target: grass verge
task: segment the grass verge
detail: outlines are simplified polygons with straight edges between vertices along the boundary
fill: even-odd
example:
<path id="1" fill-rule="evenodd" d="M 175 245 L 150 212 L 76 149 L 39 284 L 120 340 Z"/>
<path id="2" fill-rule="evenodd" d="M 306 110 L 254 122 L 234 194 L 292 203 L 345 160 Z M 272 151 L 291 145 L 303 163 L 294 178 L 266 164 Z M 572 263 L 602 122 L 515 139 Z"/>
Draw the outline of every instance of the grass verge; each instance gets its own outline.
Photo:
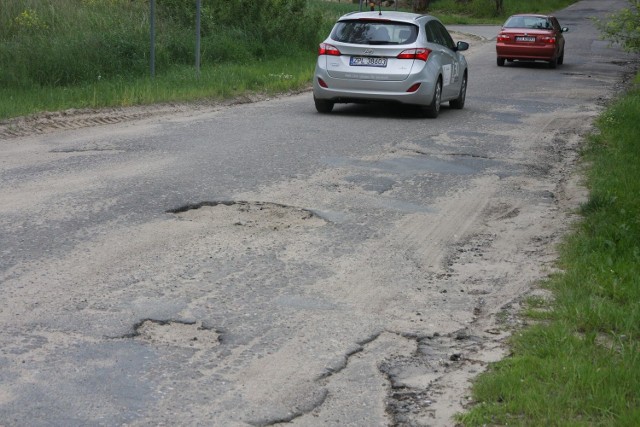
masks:
<path id="1" fill-rule="evenodd" d="M 478 378 L 473 389 L 473 397 L 477 404 L 467 413 L 458 417 L 465 426 L 492 425 L 569 426 L 640 426 L 640 228 L 640 145 L 637 140 L 640 133 L 640 76 L 637 76 L 635 89 L 611 106 L 597 121 L 598 132 L 587 141 L 583 156 L 588 167 L 587 182 L 591 198 L 581 207 L 582 219 L 561 247 L 560 266 L 563 272 L 553 276 L 543 285 L 553 291 L 554 299 L 545 307 L 531 307 L 528 311 L 537 324 L 513 335 L 511 356 L 492 365 L 489 370 Z"/>
<path id="2" fill-rule="evenodd" d="M 56 111 L 74 108 L 96 108 L 139 105 L 167 102 L 180 102 L 227 99 L 246 93 L 281 93 L 308 87 L 315 63 L 316 52 L 301 52 L 294 58 L 276 58 L 266 61 L 257 61 L 249 65 L 241 64 L 227 63 L 216 66 L 203 66 L 198 77 L 193 67 L 177 66 L 153 79 L 145 77 L 122 79 L 96 79 L 95 82 L 67 87 L 49 86 L 26 88 L 0 88 L 0 119 L 31 114 L 44 111 Z"/>

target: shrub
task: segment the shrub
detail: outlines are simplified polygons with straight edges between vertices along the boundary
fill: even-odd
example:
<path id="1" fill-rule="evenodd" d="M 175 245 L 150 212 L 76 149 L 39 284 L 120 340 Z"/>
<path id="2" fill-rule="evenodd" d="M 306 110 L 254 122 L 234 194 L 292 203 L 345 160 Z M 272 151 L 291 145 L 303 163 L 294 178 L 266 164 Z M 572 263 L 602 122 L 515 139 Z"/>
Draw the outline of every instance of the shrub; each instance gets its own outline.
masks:
<path id="1" fill-rule="evenodd" d="M 605 39 L 621 44 L 625 50 L 636 53 L 640 52 L 640 0 L 628 0 L 630 6 L 610 15 L 606 20 L 596 22 L 599 28 L 602 32 Z"/>

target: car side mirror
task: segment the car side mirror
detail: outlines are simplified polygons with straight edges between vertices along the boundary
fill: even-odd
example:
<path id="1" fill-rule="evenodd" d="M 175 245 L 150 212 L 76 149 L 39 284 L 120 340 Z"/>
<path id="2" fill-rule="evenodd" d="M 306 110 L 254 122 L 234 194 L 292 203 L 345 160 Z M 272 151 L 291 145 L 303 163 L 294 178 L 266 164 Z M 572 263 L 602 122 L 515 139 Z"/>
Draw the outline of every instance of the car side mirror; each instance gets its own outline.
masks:
<path id="1" fill-rule="evenodd" d="M 563 32 L 568 32 L 569 30 L 569 28 L 567 27 L 562 27 L 562 32 L 565 33 Z"/>
<path id="2" fill-rule="evenodd" d="M 464 51 L 469 49 L 469 43 L 462 41 L 458 41 L 456 46 L 456 50 L 459 51 Z"/>

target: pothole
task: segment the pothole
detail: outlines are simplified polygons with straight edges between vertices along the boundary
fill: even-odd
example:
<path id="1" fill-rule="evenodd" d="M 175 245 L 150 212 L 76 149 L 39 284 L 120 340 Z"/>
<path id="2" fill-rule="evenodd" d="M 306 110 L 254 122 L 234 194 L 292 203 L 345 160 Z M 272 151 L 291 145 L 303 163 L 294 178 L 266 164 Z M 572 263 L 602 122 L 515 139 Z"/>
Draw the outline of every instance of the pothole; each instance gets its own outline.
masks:
<path id="1" fill-rule="evenodd" d="M 112 147 L 85 147 L 81 148 L 66 148 L 50 150 L 50 153 L 72 154 L 79 153 L 87 153 L 91 154 L 93 153 L 112 152 L 123 151 Z"/>
<path id="2" fill-rule="evenodd" d="M 161 345 L 192 348 L 199 349 L 211 348 L 220 344 L 221 336 L 216 330 L 203 326 L 201 322 L 186 322 L 171 320 L 158 320 L 146 319 L 134 325 L 134 333 L 127 337 L 157 345 Z"/>
<path id="3" fill-rule="evenodd" d="M 616 60 L 612 61 L 610 61 L 611 64 L 619 66 L 627 66 L 633 63 L 632 61 Z"/>
<path id="4" fill-rule="evenodd" d="M 198 203 L 186 205 L 166 211 L 177 215 L 180 219 L 192 221 L 210 222 L 215 226 L 227 226 L 250 227 L 269 228 L 273 230 L 279 230 L 302 227 L 315 227 L 324 225 L 328 222 L 317 213 L 310 210 L 276 203 L 264 202 L 236 201 L 207 201 Z"/>

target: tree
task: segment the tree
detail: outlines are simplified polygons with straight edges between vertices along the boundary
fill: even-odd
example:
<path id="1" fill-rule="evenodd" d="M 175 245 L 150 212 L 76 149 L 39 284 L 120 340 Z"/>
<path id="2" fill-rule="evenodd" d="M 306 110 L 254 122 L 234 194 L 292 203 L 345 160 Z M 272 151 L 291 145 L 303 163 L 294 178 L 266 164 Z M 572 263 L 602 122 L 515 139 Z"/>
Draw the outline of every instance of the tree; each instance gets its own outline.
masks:
<path id="1" fill-rule="evenodd" d="M 413 0 L 412 5 L 413 12 L 418 13 L 425 13 L 428 11 L 429 3 L 430 5 L 430 0 Z"/>
<path id="2" fill-rule="evenodd" d="M 621 10 L 608 16 L 607 20 L 600 20 L 595 22 L 602 33 L 603 38 L 619 44 L 628 52 L 640 53 L 640 0 L 628 0 L 630 7 Z"/>

